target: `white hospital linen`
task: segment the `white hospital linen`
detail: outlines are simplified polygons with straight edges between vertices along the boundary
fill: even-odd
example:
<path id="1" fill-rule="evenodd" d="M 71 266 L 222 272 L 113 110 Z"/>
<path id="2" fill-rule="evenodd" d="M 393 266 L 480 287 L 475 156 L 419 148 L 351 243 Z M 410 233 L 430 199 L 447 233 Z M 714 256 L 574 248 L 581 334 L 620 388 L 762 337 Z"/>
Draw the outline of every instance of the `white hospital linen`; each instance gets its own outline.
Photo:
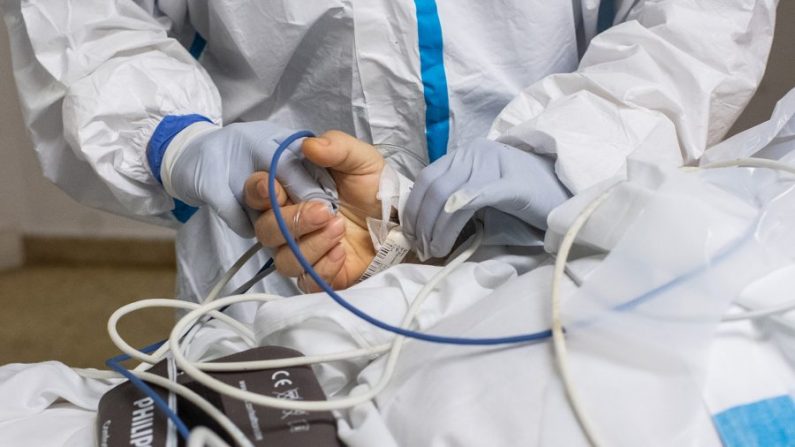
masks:
<path id="1" fill-rule="evenodd" d="M 395 445 L 464 446 L 473 445 L 587 445 L 569 407 L 552 360 L 551 345 L 547 342 L 521 346 L 499 347 L 460 347 L 411 341 L 406 344 L 393 381 L 375 401 L 340 414 L 339 427 L 341 439 L 350 446 Z M 431 295 L 422 328 L 437 333 L 473 337 L 487 337 L 542 330 L 548 328 L 550 265 L 514 278 L 510 266 L 492 260 L 477 264 L 467 263 L 449 278 L 451 292 Z M 63 365 L 42 364 L 22 367 L 10 365 L 0 368 L 2 377 L 14 377 L 13 386 L 0 386 L 0 401 L 38 401 L 45 389 L 49 398 L 36 405 L 7 411 L 0 421 L 0 445 L 14 445 L 33 436 L 42 438 L 41 446 L 88 444 L 93 438 L 91 414 L 80 412 L 94 407 L 105 386 L 94 381 L 76 380 L 73 372 Z M 276 343 L 309 353 L 332 352 L 382 342 L 390 337 L 355 317 L 329 311 L 329 298 L 310 294 L 299 299 L 275 302 L 263 307 L 255 326 L 263 344 Z M 748 346 L 739 348 L 736 331 L 720 332 L 713 343 L 706 399 L 713 411 L 768 395 L 772 382 L 745 381 L 746 373 L 736 377 L 729 375 L 738 365 L 749 361 L 748 350 L 758 351 L 752 358 L 760 364 L 744 366 L 744 371 L 763 371 L 766 365 L 776 365 L 775 372 L 788 374 L 780 378 L 793 378 L 792 366 L 786 363 L 778 350 L 769 346 L 759 350 L 758 343 L 767 343 L 767 339 L 756 337 L 740 342 Z M 436 267 L 405 265 L 378 276 L 346 295 L 361 305 L 382 304 L 380 316 L 394 322 L 399 320 L 415 290 L 440 268 Z M 378 379 L 384 362 L 348 361 L 317 368 L 321 383 L 332 398 L 353 388 L 364 389 Z M 700 426 L 689 435 L 694 445 L 720 445 L 705 412 Z M 75 412 L 73 422 L 41 425 L 64 413 L 63 407 L 47 406 L 55 396 L 63 396 Z M 216 328 L 204 343 L 237 340 L 233 333 Z M 467 286 L 474 292 L 459 303 Z M 643 404 L 638 400 L 638 418 L 643 416 Z M 604 383 L 621 391 L 622 383 Z M 611 411 L 608 401 L 602 411 Z"/>

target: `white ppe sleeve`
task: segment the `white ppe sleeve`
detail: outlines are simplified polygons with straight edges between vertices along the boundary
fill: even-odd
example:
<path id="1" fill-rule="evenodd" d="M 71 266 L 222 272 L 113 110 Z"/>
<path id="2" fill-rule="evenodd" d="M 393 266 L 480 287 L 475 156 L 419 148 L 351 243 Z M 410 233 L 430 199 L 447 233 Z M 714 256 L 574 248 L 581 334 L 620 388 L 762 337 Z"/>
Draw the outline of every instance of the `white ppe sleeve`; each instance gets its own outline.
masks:
<path id="1" fill-rule="evenodd" d="M 525 150 L 556 156 L 556 172 L 563 184 L 575 194 L 615 175 L 624 175 L 627 157 L 639 155 L 658 163 L 689 163 L 701 156 L 705 148 L 721 140 L 751 98 L 763 75 L 772 41 L 777 0 L 641 0 L 625 1 L 618 9 L 621 23 L 592 38 L 576 72 L 551 75 L 528 87 L 503 110 L 492 126 L 490 137 Z"/>
<path id="2" fill-rule="evenodd" d="M 170 224 L 177 222 L 169 215 L 175 203 L 151 173 L 146 160 L 147 144 L 158 123 L 166 115 L 201 114 L 218 123 L 221 118 L 221 100 L 216 88 L 206 72 L 177 41 L 167 36 L 171 21 L 164 15 L 152 16 L 155 9 L 149 0 L 0 0 L 0 8 L 9 31 L 14 71 L 24 115 L 45 175 L 74 198 L 87 205 L 152 222 Z"/>

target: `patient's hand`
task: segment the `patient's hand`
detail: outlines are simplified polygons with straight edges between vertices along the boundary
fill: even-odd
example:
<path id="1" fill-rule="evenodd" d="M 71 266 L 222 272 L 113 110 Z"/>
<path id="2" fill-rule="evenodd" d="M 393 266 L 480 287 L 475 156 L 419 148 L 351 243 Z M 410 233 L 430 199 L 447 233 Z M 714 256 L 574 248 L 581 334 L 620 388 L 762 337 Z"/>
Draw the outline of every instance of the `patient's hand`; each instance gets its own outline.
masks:
<path id="1" fill-rule="evenodd" d="M 308 138 L 303 142 L 302 149 L 307 159 L 316 164 L 327 168 L 335 180 L 341 203 L 340 212 L 335 216 L 330 213 L 325 203 L 317 201 L 307 202 L 301 211 L 299 228 L 294 228 L 294 217 L 299 210 L 299 204 L 292 204 L 280 184 L 276 184 L 278 200 L 282 208 L 282 214 L 291 232 L 298 238 L 301 251 L 317 272 L 336 289 L 347 288 L 358 280 L 372 260 L 375 254 L 365 220 L 366 216 L 381 218 L 381 203 L 376 197 L 379 187 L 380 176 L 384 165 L 384 159 L 374 147 L 342 132 L 330 131 L 317 138 Z M 299 278 L 299 287 L 308 292 L 320 291 L 312 278 L 308 276 L 293 255 L 279 231 L 268 197 L 267 173 L 259 172 L 250 176 L 245 185 L 245 199 L 249 207 L 264 211 L 255 224 L 256 237 L 264 246 L 276 248 L 274 259 L 277 271 L 286 276 Z"/>

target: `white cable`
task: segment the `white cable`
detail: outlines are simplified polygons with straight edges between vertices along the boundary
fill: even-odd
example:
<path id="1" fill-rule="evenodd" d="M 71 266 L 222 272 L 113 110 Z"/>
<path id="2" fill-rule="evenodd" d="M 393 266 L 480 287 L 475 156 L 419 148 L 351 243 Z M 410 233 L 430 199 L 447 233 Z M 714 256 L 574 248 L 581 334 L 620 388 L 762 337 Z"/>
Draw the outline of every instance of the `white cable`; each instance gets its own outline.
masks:
<path id="1" fill-rule="evenodd" d="M 193 429 L 190 433 L 187 443 L 187 447 L 230 447 L 225 441 L 208 428 L 203 426 L 200 426 Z"/>
<path id="2" fill-rule="evenodd" d="M 190 302 L 171 299 L 146 299 L 127 304 L 116 310 L 110 317 L 107 324 L 108 332 L 111 340 L 118 349 L 132 358 L 150 364 L 154 364 L 160 361 L 162 357 L 147 354 L 136 349 L 130 345 L 120 336 L 117 326 L 120 319 L 128 314 L 142 309 L 155 307 L 162 308 L 196 309 L 200 307 L 200 304 Z M 256 343 L 256 339 L 252 330 L 245 325 L 225 314 L 218 311 L 214 311 L 209 314 L 227 324 L 237 333 L 253 347 Z"/>
<path id="3" fill-rule="evenodd" d="M 171 381 L 167 378 L 147 372 L 139 371 L 129 371 L 133 374 L 145 381 L 168 390 L 186 399 L 198 407 L 219 424 L 235 441 L 238 445 L 246 447 L 253 447 L 252 443 L 226 415 L 200 395 L 185 386 Z M 94 379 L 102 379 L 125 378 L 119 374 L 114 372 L 88 369 L 74 369 L 76 373 L 84 377 Z"/>
<path id="4" fill-rule="evenodd" d="M 615 186 L 615 184 L 606 190 L 586 207 L 578 216 L 563 238 L 555 262 L 552 286 L 551 302 L 552 312 L 552 340 L 554 351 L 556 355 L 556 361 L 564 388 L 573 411 L 587 439 L 592 446 L 597 447 L 607 445 L 601 441 L 596 432 L 593 424 L 582 407 L 581 401 L 571 378 L 568 365 L 568 355 L 560 312 L 560 303 L 561 285 L 570 250 L 580 230 L 587 220 L 593 213 L 609 196 Z"/>
<path id="5" fill-rule="evenodd" d="M 365 393 L 329 401 L 304 401 L 280 399 L 246 391 L 223 383 L 203 372 L 188 360 L 181 351 L 180 338 L 183 331 L 206 311 L 219 308 L 231 304 L 250 300 L 257 301 L 267 301 L 266 295 L 260 293 L 259 297 L 243 296 L 222 298 L 214 302 L 204 304 L 201 308 L 195 309 L 179 320 L 173 329 L 169 338 L 169 345 L 177 366 L 198 382 L 218 392 L 237 399 L 251 402 L 253 404 L 289 410 L 318 411 L 325 411 L 349 408 L 370 400 L 383 390 L 391 379 L 404 339 L 401 335 L 393 339 L 387 363 L 378 384 Z M 422 304 L 436 285 L 470 257 L 479 246 L 482 239 L 482 231 L 480 228 L 469 247 L 434 276 L 423 288 L 412 303 L 400 327 L 408 327 Z"/>
<path id="6" fill-rule="evenodd" d="M 210 302 L 217 298 L 223 289 L 240 269 L 258 252 L 262 249 L 261 244 L 257 242 L 247 249 L 244 253 L 222 276 L 216 283 L 209 293 L 201 302 L 203 303 Z M 148 357 L 156 361 L 152 362 L 145 362 L 138 365 L 134 370 L 139 371 L 148 369 L 151 365 L 163 359 L 169 347 L 165 343 Z M 199 328 L 197 327 L 185 336 L 188 342 L 192 341 Z"/>
<path id="7" fill-rule="evenodd" d="M 376 346 L 335 353 L 279 359 L 235 362 L 208 362 L 194 363 L 195 366 L 204 371 L 244 371 L 280 368 L 343 360 L 362 357 L 372 357 L 390 350 L 390 344 L 382 344 Z M 133 347 L 118 333 L 117 326 L 119 320 L 124 316 L 135 311 L 153 307 L 167 307 L 189 309 L 197 309 L 202 305 L 195 303 L 163 299 L 147 299 L 128 304 L 114 312 L 108 322 L 108 331 L 113 342 L 118 349 L 132 358 L 148 363 L 155 363 L 159 360 Z M 240 336 L 251 346 L 256 346 L 256 335 L 246 326 L 223 313 L 214 310 L 207 313 L 231 325 Z M 248 300 L 263 295 L 265 300 L 269 301 L 273 299 L 272 295 L 257 294 L 245 294 L 232 296 Z"/>

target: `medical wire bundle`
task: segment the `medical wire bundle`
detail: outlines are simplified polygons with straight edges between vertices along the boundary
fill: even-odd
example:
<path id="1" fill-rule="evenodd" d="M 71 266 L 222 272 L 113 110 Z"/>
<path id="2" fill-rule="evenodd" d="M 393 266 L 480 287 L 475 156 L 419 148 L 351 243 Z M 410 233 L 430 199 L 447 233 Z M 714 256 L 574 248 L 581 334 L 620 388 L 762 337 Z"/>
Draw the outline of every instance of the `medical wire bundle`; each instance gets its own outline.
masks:
<path id="1" fill-rule="evenodd" d="M 266 302 L 284 298 L 279 296 L 266 294 L 248 294 L 224 297 L 201 305 L 180 301 L 156 299 L 143 300 L 123 306 L 112 315 L 108 324 L 112 339 L 119 349 L 128 356 L 146 363 L 159 362 L 160 357 L 144 353 L 132 347 L 121 338 L 116 329 L 116 324 L 126 314 L 149 307 L 172 307 L 192 310 L 179 321 L 172 330 L 167 344 L 177 366 L 199 383 L 224 394 L 259 405 L 291 410 L 320 411 L 349 408 L 371 400 L 387 386 L 395 369 L 404 340 L 400 335 L 390 343 L 368 348 L 333 354 L 260 361 L 211 363 L 194 363 L 187 360 L 181 350 L 180 338 L 194 321 L 208 314 L 230 325 L 232 329 L 251 345 L 255 345 L 254 335 L 250 329 L 215 309 L 237 303 L 251 301 Z M 376 355 L 389 351 L 386 367 L 377 385 L 367 392 L 344 398 L 327 401 L 299 401 L 280 399 L 249 392 L 227 385 L 206 374 L 202 370 L 225 371 L 270 369 Z M 483 232 L 477 232 L 466 249 L 439 272 L 423 287 L 410 307 L 400 327 L 408 328 L 425 300 L 440 282 L 473 254 L 480 244 Z M 161 377 L 154 382 L 152 374 L 137 370 L 130 373 L 146 381 L 173 391 L 204 409 L 203 405 L 198 404 L 195 396 L 183 393 L 180 386 Z M 248 445 L 229 426 L 230 422 L 218 421 L 240 445 Z M 163 386 L 164 380 L 178 387 Z M 208 413 L 212 417 L 217 419 L 218 414 Z M 99 375 L 106 378 L 115 376 Z"/>
<path id="2" fill-rule="evenodd" d="M 275 178 L 279 157 L 289 145 L 300 138 L 312 136 L 310 132 L 299 132 L 286 139 L 277 150 L 272 161 L 269 177 L 269 191 L 272 207 L 280 229 L 291 250 L 304 269 L 329 296 L 350 312 L 374 325 L 397 335 L 392 342 L 374 347 L 324 355 L 262 361 L 219 363 L 194 363 L 187 360 L 182 352 L 182 340 L 196 328 L 201 318 L 209 315 L 226 323 L 251 346 L 255 345 L 254 334 L 247 327 L 218 311 L 232 304 L 248 301 L 265 302 L 284 298 L 279 296 L 263 294 L 234 295 L 216 300 L 226 283 L 260 247 L 253 247 L 224 275 L 201 305 L 170 300 L 143 300 L 120 308 L 109 320 L 109 331 L 114 342 L 127 356 L 144 362 L 133 374 L 145 380 L 171 390 L 179 389 L 179 385 L 159 376 L 155 379 L 141 370 L 144 364 L 158 362 L 167 351 L 171 352 L 178 367 L 199 382 L 221 393 L 256 404 L 285 409 L 312 411 L 332 410 L 352 407 L 373 398 L 389 384 L 405 338 L 413 338 L 436 343 L 476 345 L 487 345 L 532 342 L 552 336 L 560 372 L 573 409 L 589 441 L 594 445 L 603 445 L 595 435 L 593 425 L 583 412 L 568 372 L 567 355 L 560 316 L 560 287 L 569 252 L 577 234 L 589 217 L 608 196 L 611 190 L 606 191 L 583 210 L 563 239 L 556 262 L 553 283 L 552 303 L 553 321 L 552 330 L 506 337 L 490 338 L 457 338 L 421 333 L 410 329 L 411 322 L 424 301 L 440 281 L 472 255 L 479 245 L 482 238 L 480 229 L 466 249 L 433 277 L 420 292 L 410 307 L 400 326 L 393 326 L 374 318 L 352 305 L 334 291 L 315 271 L 301 253 L 294 239 L 290 234 L 274 195 Z M 248 392 L 222 383 L 203 372 L 266 369 L 302 365 L 380 354 L 389 351 L 386 367 L 377 385 L 366 393 L 328 401 L 288 401 Z M 174 326 L 167 342 L 151 355 L 133 348 L 118 335 L 115 325 L 124 314 L 147 307 L 172 307 L 192 310 Z M 731 320 L 762 317 L 790 310 L 795 302 L 785 306 L 726 317 Z M 231 422 L 212 412 L 207 411 L 240 445 L 251 445 L 241 432 L 230 427 Z M 738 160 L 746 165 L 775 168 L 795 172 L 794 168 L 766 160 Z M 175 392 L 189 400 L 204 400 L 199 396 L 190 396 L 181 390 Z M 161 385 L 165 379 L 170 385 Z"/>

